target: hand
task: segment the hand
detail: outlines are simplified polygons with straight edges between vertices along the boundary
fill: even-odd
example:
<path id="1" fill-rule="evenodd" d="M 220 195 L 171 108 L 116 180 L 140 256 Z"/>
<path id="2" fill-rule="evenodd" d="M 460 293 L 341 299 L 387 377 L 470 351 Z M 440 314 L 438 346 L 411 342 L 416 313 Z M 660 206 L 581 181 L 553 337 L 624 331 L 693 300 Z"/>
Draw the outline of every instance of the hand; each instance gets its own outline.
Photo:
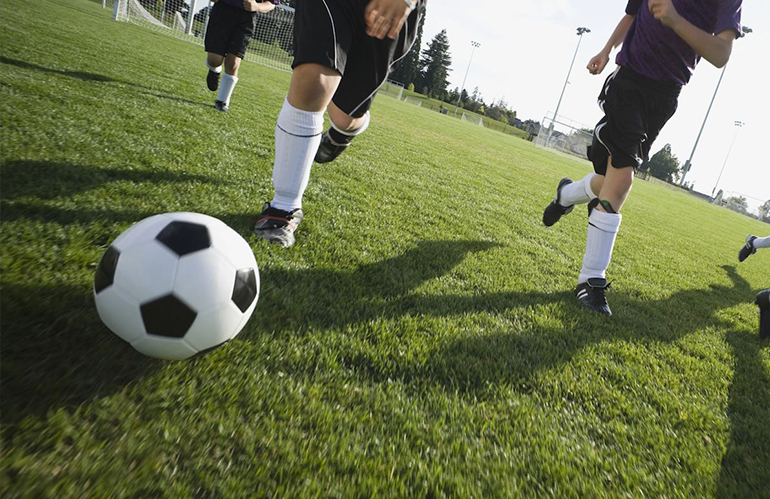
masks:
<path id="1" fill-rule="evenodd" d="M 273 10 L 276 6 L 271 2 L 259 2 L 255 0 L 243 0 L 243 6 L 246 11 L 251 12 L 267 13 Z"/>
<path id="2" fill-rule="evenodd" d="M 386 35 L 393 40 L 397 39 L 403 25 L 412 10 L 404 0 L 371 0 L 365 10 L 364 18 L 367 28 L 368 35 L 382 40 Z"/>
<path id="3" fill-rule="evenodd" d="M 609 53 L 605 52 L 601 52 L 590 60 L 587 66 L 588 71 L 593 75 L 597 75 L 601 73 L 604 69 L 609 61 Z"/>
<path id="4" fill-rule="evenodd" d="M 673 29 L 677 22 L 679 21 L 680 17 L 671 0 L 649 0 L 648 5 L 649 10 L 657 20 L 666 26 Z"/>

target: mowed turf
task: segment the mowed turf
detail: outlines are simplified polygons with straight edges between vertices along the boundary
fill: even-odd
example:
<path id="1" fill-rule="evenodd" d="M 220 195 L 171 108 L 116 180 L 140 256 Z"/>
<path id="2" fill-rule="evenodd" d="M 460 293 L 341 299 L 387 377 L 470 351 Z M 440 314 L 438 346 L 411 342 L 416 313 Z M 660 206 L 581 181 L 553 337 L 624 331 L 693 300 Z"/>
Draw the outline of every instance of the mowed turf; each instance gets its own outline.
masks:
<path id="1" fill-rule="evenodd" d="M 586 214 L 581 208 L 550 229 L 539 220 L 561 176 L 579 177 L 590 171 L 587 163 L 541 151 L 525 141 L 383 97 L 374 102 L 372 127 L 334 164 L 315 166 L 305 200 L 306 216 L 292 250 L 271 247 L 251 236 L 252 223 L 271 190 L 274 125 L 290 76 L 245 62 L 228 114 L 213 111 L 214 95 L 206 90 L 203 48 L 110 19 L 110 12 L 87 0 L 4 0 L 1 4 L 0 56 L 2 307 L 2 466 L 1 497 L 709 497 L 770 497 L 770 347 L 758 339 L 754 295 L 770 284 L 770 254 L 761 252 L 739 265 L 735 254 L 748 233 L 767 235 L 768 226 L 661 186 L 637 181 L 627 205 L 609 276 L 617 279 L 608 297 L 615 316 L 603 318 L 578 308 L 572 295 L 584 248 Z M 250 242 L 260 266 L 262 290 L 255 313 L 243 332 L 229 344 L 191 361 L 165 362 L 142 357 L 101 325 L 91 295 L 95 265 L 110 242 L 133 223 L 158 212 L 197 211 L 222 219 Z"/>

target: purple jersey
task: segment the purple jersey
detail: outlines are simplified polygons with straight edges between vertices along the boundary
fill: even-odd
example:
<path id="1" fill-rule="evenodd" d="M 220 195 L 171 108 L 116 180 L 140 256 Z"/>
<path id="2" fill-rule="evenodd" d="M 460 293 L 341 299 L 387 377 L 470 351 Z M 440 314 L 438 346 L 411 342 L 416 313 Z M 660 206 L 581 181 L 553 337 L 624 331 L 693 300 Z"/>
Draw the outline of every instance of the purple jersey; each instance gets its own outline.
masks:
<path id="1" fill-rule="evenodd" d="M 629 0 L 626 9 L 627 14 L 636 16 L 626 36 L 621 50 L 616 59 L 616 63 L 654 80 L 685 85 L 689 80 L 701 56 L 671 29 L 656 20 L 649 10 L 647 0 Z M 716 34 L 733 29 L 739 37 L 741 33 L 740 23 L 742 0 L 673 0 L 673 4 L 679 14 L 693 25 L 709 33 Z"/>

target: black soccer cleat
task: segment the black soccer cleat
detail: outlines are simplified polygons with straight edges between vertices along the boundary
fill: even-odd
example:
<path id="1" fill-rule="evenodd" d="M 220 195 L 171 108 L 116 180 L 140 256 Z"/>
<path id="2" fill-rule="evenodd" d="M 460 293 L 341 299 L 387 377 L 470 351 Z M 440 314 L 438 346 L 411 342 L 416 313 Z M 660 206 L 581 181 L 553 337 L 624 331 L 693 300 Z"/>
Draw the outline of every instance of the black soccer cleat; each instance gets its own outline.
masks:
<path id="1" fill-rule="evenodd" d="M 589 278 L 586 282 L 578 284 L 576 288 L 576 295 L 580 303 L 586 307 L 594 311 L 611 317 L 612 313 L 606 299 L 605 293 L 610 287 L 611 283 L 603 278 Z"/>
<path id="2" fill-rule="evenodd" d="M 219 100 L 216 100 L 214 106 L 216 110 L 223 112 L 227 112 L 229 108 L 227 103 L 224 102 Z"/>
<path id="3" fill-rule="evenodd" d="M 745 245 L 741 248 L 739 252 L 738 257 L 739 262 L 742 262 L 748 258 L 752 254 L 756 253 L 756 247 L 755 249 L 752 242 L 758 237 L 754 235 L 749 235 L 746 240 Z"/>
<path id="4" fill-rule="evenodd" d="M 568 178 L 562 178 L 558 185 L 556 192 L 556 196 L 552 202 L 545 208 L 543 215 L 543 222 L 545 226 L 549 227 L 555 224 L 561 217 L 570 213 L 574 209 L 574 205 L 572 205 L 565 207 L 560 204 L 561 192 L 564 186 L 571 184 L 574 181 Z"/>
<path id="5" fill-rule="evenodd" d="M 332 140 L 328 131 L 323 134 L 322 140 L 316 153 L 314 161 L 317 163 L 327 163 L 334 160 L 347 149 L 350 143 L 344 144 L 339 144 Z"/>
<path id="6" fill-rule="evenodd" d="M 219 81 L 221 73 L 219 73 L 209 70 L 206 79 L 208 89 L 213 92 L 217 90 L 219 85 Z"/>
<path id="7" fill-rule="evenodd" d="M 285 248 L 292 246 L 295 242 L 294 232 L 302 220 L 304 215 L 301 209 L 297 209 L 290 211 L 286 211 L 271 207 L 269 202 L 264 205 L 260 218 L 255 222 L 254 231 L 257 236 L 266 240 L 271 243 L 275 243 L 280 245 Z"/>
<path id="8" fill-rule="evenodd" d="M 766 289 L 759 292 L 754 303 L 758 305 L 760 314 L 760 329 L 759 333 L 761 338 L 766 340 L 770 338 L 770 289 Z"/>

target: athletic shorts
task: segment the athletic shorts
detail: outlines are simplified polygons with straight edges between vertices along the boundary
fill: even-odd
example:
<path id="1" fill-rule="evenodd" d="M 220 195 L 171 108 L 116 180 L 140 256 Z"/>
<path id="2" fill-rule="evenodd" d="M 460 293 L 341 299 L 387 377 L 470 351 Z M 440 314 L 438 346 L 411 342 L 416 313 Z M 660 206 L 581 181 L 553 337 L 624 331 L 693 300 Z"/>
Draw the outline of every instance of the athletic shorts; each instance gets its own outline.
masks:
<path id="1" fill-rule="evenodd" d="M 255 30 L 256 24 L 256 13 L 233 7 L 222 2 L 216 2 L 211 10 L 205 37 L 205 51 L 223 56 L 232 54 L 242 59 L 245 57 L 246 50 Z"/>
<path id="2" fill-rule="evenodd" d="M 392 65 L 406 55 L 414 43 L 420 18 L 423 14 L 427 0 L 419 0 L 418 5 L 411 13 L 404 25 L 397 40 L 387 38 L 380 40 L 367 35 L 364 19 L 364 11 L 369 0 L 297 0 L 294 30 L 295 42 L 295 55 L 292 68 L 308 63 L 315 63 L 337 70 L 343 77 L 332 100 L 337 107 L 350 116 L 360 117 L 366 114 L 378 89 L 386 80 Z"/>
<path id="3" fill-rule="evenodd" d="M 625 67 L 619 68 L 606 79 L 599 97 L 599 105 L 605 114 L 594 129 L 592 145 L 588 147 L 588 158 L 593 164 L 595 172 L 605 176 L 609 156 L 612 156 L 612 166 L 616 168 L 637 167 L 647 160 L 652 144 L 665 124 L 673 115 L 677 108 L 677 101 L 681 86 L 677 84 L 660 82 L 647 78 Z"/>

